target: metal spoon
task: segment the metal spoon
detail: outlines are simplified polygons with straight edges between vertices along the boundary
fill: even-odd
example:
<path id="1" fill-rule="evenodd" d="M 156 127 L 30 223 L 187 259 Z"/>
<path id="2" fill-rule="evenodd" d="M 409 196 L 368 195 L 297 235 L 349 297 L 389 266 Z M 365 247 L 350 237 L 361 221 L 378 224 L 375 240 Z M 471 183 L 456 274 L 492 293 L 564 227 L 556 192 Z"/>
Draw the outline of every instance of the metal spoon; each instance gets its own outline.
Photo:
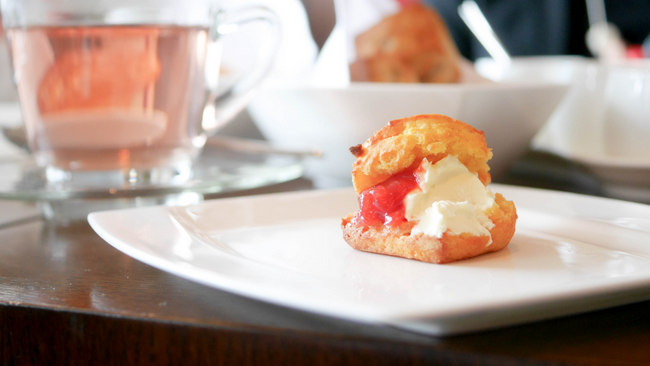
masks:
<path id="1" fill-rule="evenodd" d="M 587 13 L 590 26 L 585 36 L 585 41 L 588 48 L 593 55 L 602 60 L 619 60 L 625 58 L 625 45 L 620 32 L 618 28 L 607 21 L 605 5 L 603 0 L 586 0 Z"/>
<path id="2" fill-rule="evenodd" d="M 458 6 L 458 14 L 481 44 L 495 61 L 499 64 L 505 66 L 509 65 L 511 61 L 511 57 L 487 20 L 477 3 L 473 0 L 465 0 Z"/>

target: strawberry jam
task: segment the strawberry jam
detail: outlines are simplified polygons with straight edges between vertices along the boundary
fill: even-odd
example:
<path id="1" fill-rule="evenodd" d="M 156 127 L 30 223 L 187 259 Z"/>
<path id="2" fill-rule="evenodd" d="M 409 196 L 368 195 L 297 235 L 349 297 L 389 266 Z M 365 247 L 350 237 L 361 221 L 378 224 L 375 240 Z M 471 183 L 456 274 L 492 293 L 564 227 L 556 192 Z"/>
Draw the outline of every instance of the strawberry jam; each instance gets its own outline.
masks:
<path id="1" fill-rule="evenodd" d="M 413 171 L 407 171 L 395 175 L 383 182 L 367 189 L 360 194 L 359 199 L 360 210 L 356 218 L 358 224 L 366 226 L 381 225 L 399 225 L 407 221 L 405 217 L 405 207 L 403 201 L 406 195 L 418 187 L 416 176 Z"/>

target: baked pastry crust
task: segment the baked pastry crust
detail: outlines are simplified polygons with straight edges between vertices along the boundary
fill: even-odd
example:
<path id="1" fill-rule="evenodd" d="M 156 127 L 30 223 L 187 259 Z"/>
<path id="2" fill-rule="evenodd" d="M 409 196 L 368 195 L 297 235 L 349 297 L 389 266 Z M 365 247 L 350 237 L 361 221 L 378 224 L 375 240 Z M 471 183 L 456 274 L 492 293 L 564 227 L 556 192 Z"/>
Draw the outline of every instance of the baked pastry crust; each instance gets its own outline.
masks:
<path id="1" fill-rule="evenodd" d="M 488 162 L 492 155 L 491 150 L 487 147 L 483 132 L 478 130 L 467 124 L 442 115 L 419 115 L 389 122 L 386 126 L 378 131 L 363 144 L 352 147 L 351 152 L 358 158 L 353 166 L 352 176 L 355 190 L 360 193 L 407 169 L 414 169 L 425 157 L 433 164 L 449 155 L 454 155 L 472 172 L 476 174 L 485 186 L 491 181 Z M 341 220 L 341 225 L 345 241 L 352 247 L 358 250 L 407 258 L 433 263 L 447 263 L 500 250 L 506 247 L 514 235 L 517 217 L 516 209 L 514 203 L 505 199 L 501 194 L 495 193 L 494 204 L 484 212 L 494 225 L 489 231 L 491 235 L 477 236 L 465 233 L 456 234 L 446 231 L 440 238 L 423 234 L 410 234 L 415 222 L 407 221 L 399 225 L 362 225 L 355 218 L 357 214 L 351 214 Z"/>
<path id="2" fill-rule="evenodd" d="M 449 83 L 458 82 L 461 78 L 459 53 L 444 21 L 435 10 L 424 5 L 416 3 L 408 4 L 398 12 L 383 19 L 372 27 L 357 36 L 355 40 L 356 55 L 357 59 L 350 67 L 352 81 L 397 82 Z"/>
<path id="3" fill-rule="evenodd" d="M 361 145 L 354 146 L 349 149 L 357 159 L 353 165 L 352 179 L 355 190 L 359 193 L 387 179 L 397 173 L 417 165 L 426 157 L 432 164 L 449 155 L 456 155 L 459 159 L 471 172 L 476 173 L 483 184 L 487 185 L 491 180 L 488 161 L 492 156 L 492 152 L 487 146 L 483 132 L 465 123 L 443 115 L 435 114 L 414 116 L 391 121 Z"/>

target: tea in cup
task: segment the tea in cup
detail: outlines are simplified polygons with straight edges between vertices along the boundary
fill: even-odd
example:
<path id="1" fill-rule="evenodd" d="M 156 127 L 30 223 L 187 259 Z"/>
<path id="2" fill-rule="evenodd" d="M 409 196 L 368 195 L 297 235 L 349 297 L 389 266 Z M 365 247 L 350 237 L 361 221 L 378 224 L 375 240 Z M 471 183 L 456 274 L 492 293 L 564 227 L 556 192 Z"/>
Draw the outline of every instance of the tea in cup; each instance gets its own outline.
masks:
<path id="1" fill-rule="evenodd" d="M 259 83 L 272 58 L 272 51 L 263 56 L 257 68 L 217 97 L 215 74 L 219 75 L 220 41 L 226 32 L 252 21 L 263 21 L 269 24 L 272 34 L 278 34 L 274 14 L 264 7 L 250 4 L 236 8 L 224 8 L 218 0 L 121 0 L 99 1 L 75 0 L 1 0 L 2 19 L 9 43 L 16 84 L 30 150 L 39 166 L 45 168 L 48 184 L 57 184 L 66 189 L 83 189 L 88 186 L 106 187 L 147 185 L 153 180 L 184 179 L 209 135 L 245 106 L 251 92 Z"/>

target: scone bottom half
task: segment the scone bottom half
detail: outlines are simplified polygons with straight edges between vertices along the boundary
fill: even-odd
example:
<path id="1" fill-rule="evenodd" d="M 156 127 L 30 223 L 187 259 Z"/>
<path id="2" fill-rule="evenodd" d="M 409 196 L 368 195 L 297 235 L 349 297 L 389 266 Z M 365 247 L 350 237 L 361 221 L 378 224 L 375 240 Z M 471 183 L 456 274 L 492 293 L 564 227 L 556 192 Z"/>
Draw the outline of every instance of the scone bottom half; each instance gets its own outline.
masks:
<path id="1" fill-rule="evenodd" d="M 352 179 L 355 190 L 359 195 L 359 211 L 342 218 L 343 237 L 350 246 L 358 250 L 407 258 L 432 263 L 448 263 L 503 249 L 508 245 L 514 235 L 517 216 L 515 205 L 498 193 L 493 193 L 487 188 L 491 180 L 488 163 L 493 154 L 486 144 L 484 133 L 468 124 L 443 115 L 431 114 L 414 116 L 391 121 L 362 144 L 351 147 L 350 151 L 356 158 L 352 171 Z"/>

